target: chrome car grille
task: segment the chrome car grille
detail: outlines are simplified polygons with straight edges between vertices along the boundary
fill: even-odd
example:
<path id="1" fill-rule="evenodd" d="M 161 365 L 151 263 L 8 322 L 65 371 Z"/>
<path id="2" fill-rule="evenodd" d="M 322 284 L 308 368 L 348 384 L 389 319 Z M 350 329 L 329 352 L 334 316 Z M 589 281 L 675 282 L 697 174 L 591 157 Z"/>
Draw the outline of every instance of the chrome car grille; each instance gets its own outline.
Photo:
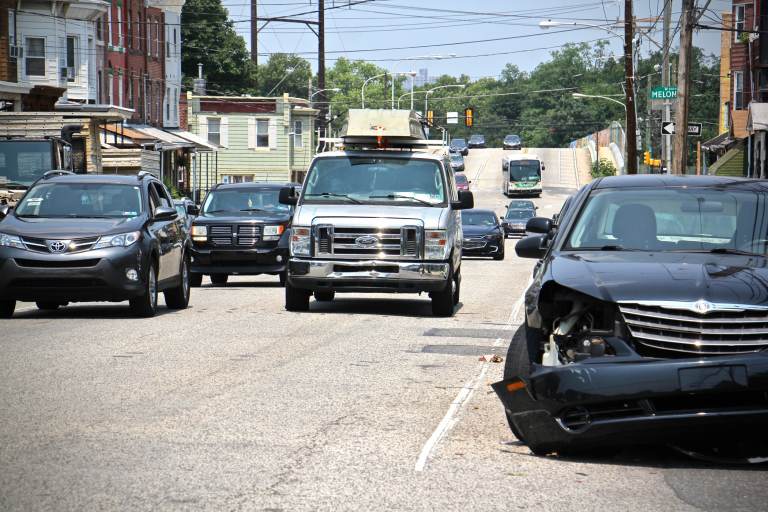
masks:
<path id="1" fill-rule="evenodd" d="M 755 352 L 768 348 L 768 307 L 741 305 L 712 304 L 704 301 L 690 303 L 667 302 L 661 303 L 619 303 L 619 309 L 634 340 L 641 344 L 660 350 L 685 353 L 713 355 Z"/>
<path id="2" fill-rule="evenodd" d="M 63 253 L 74 253 L 87 251 L 92 249 L 96 244 L 100 238 L 99 236 L 74 239 L 46 239 L 31 237 L 21 237 L 21 239 L 27 249 L 31 251 L 46 253 L 52 253 L 47 243 L 54 240 L 66 242 L 68 245 L 68 249 Z"/>
<path id="3" fill-rule="evenodd" d="M 238 246 L 243 247 L 254 246 L 260 242 L 262 237 L 262 225 L 214 225 L 209 227 L 209 235 L 212 244 L 217 247 Z"/>
<path id="4" fill-rule="evenodd" d="M 421 256 L 422 238 L 422 231 L 420 227 L 414 226 L 407 226 L 396 228 L 342 227 L 329 225 L 316 225 L 314 229 L 315 252 L 316 256 L 331 255 L 338 258 L 359 259 L 417 259 Z"/>
<path id="5" fill-rule="evenodd" d="M 482 248 L 486 246 L 486 241 L 482 238 L 465 238 L 463 241 L 463 249 L 475 249 Z"/>

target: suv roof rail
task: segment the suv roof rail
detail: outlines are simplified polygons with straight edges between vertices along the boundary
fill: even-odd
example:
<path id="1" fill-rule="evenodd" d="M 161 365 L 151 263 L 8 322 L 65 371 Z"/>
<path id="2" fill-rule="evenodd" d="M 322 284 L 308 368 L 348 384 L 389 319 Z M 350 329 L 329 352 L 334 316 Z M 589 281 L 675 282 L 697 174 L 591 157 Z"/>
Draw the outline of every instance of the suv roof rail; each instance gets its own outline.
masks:
<path id="1" fill-rule="evenodd" d="M 154 174 L 148 171 L 145 171 L 143 170 L 138 172 L 137 177 L 138 180 L 142 180 L 147 177 L 150 176 L 154 177 Z"/>
<path id="2" fill-rule="evenodd" d="M 41 179 L 45 180 L 56 176 L 71 175 L 75 175 L 75 173 L 71 171 L 65 170 L 51 170 L 46 172 L 42 175 Z"/>

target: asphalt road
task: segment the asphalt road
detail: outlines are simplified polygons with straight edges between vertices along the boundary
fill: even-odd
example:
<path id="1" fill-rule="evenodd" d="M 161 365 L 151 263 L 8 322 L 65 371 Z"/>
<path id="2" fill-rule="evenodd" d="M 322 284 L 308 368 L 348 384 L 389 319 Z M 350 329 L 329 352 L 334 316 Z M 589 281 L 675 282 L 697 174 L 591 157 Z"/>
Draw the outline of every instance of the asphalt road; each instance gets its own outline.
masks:
<path id="1" fill-rule="evenodd" d="M 194 288 L 190 309 L 145 320 L 132 319 L 124 305 L 78 304 L 47 314 L 25 304 L 13 319 L 0 322 L 0 510 L 319 510 L 454 510 L 569 509 L 594 510 L 764 510 L 768 499 L 765 469 L 718 466 L 692 461 L 667 449 L 632 448 L 608 459 L 570 459 L 534 456 L 508 431 L 501 406 L 488 385 L 501 378 L 503 364 L 478 361 L 482 354 L 506 355 L 507 347 L 521 320 L 520 297 L 531 275 L 533 261 L 517 259 L 508 240 L 506 261 L 464 260 L 461 307 L 453 319 L 432 318 L 427 296 L 344 295 L 330 304 L 311 303 L 311 313 L 295 314 L 283 310 L 283 292 L 275 278 L 234 278 L 228 286 Z M 479 206 L 502 212 L 507 200 L 500 193 L 500 150 L 471 150 L 467 170 Z M 543 215 L 555 213 L 576 183 L 566 150 L 535 150 L 546 162 L 544 197 L 536 200 Z"/>

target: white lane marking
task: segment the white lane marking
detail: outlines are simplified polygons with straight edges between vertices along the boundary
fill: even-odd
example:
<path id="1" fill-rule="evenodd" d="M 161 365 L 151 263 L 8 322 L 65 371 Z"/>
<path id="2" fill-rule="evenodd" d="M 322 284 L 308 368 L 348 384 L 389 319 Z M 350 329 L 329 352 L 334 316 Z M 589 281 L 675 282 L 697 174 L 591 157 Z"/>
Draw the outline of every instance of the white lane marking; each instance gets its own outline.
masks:
<path id="1" fill-rule="evenodd" d="M 458 415 L 463 405 L 469 402 L 474 392 L 482 381 L 490 365 L 490 360 L 479 365 L 477 375 L 465 383 L 460 391 L 449 407 L 447 412 L 423 447 L 417 459 L 414 470 L 419 473 L 424 470 L 428 461 L 439 443 L 458 422 Z M 504 327 L 509 327 L 517 318 L 524 304 L 525 294 L 532 281 L 530 278 L 521 295 L 515 303 Z M 500 347 L 506 339 L 500 337 L 495 340 L 493 347 Z"/>

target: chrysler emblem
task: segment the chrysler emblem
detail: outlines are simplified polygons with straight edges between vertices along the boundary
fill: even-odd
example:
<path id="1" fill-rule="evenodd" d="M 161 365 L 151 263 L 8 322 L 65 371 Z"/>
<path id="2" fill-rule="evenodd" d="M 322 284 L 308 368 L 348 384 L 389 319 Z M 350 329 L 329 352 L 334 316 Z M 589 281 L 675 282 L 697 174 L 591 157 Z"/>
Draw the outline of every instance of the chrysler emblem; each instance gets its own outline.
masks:
<path id="1" fill-rule="evenodd" d="M 714 305 L 706 300 L 699 300 L 693 304 L 693 308 L 696 312 L 700 314 L 704 314 L 708 313 L 714 309 Z"/>
<path id="2" fill-rule="evenodd" d="M 363 235 L 365 236 L 360 236 L 355 239 L 355 244 L 359 247 L 365 248 L 369 248 L 375 245 L 379 242 L 378 238 L 376 236 L 368 235 Z"/>
<path id="3" fill-rule="evenodd" d="M 49 241 L 48 244 L 49 251 L 52 253 L 62 253 L 66 251 L 68 246 L 68 244 L 63 241 L 55 240 L 53 241 Z"/>

